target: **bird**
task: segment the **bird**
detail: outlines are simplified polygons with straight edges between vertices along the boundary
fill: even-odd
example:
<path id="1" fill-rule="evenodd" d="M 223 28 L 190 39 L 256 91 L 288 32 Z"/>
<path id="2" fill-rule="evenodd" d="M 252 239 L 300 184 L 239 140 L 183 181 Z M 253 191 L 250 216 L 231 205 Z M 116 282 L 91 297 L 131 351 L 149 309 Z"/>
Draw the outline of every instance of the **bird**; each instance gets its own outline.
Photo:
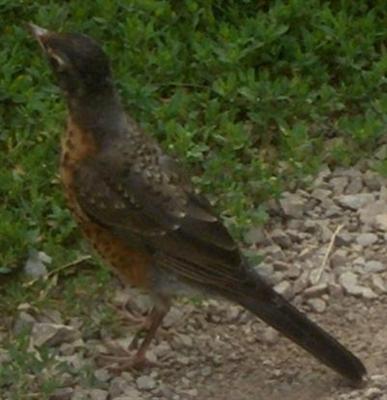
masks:
<path id="1" fill-rule="evenodd" d="M 92 38 L 84 34 L 54 32 L 29 22 L 28 28 L 43 50 L 57 83 L 62 90 L 68 110 L 67 128 L 61 142 L 60 174 L 67 203 L 83 234 L 102 258 L 125 284 L 141 288 L 149 294 L 154 304 L 149 316 L 148 330 L 132 360 L 132 366 L 140 368 L 147 364 L 146 352 L 165 316 L 176 298 L 198 294 L 223 298 L 246 309 L 308 352 L 321 362 L 354 383 L 363 382 L 367 372 L 363 362 L 330 334 L 306 316 L 275 290 L 248 261 L 207 198 L 196 189 L 176 158 L 168 155 L 154 137 L 146 132 L 127 113 L 116 88 L 109 59 L 101 46 Z"/>

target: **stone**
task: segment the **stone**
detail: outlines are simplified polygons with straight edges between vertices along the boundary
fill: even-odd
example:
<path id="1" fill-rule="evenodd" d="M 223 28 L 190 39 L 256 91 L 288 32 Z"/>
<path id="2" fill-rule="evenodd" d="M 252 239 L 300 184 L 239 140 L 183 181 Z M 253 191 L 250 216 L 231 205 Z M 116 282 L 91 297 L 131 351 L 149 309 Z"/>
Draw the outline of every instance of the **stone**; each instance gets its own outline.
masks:
<path id="1" fill-rule="evenodd" d="M 153 350 L 157 357 L 158 358 L 162 358 L 168 355 L 172 350 L 168 342 L 164 341 L 163 341 L 157 345 Z"/>
<path id="2" fill-rule="evenodd" d="M 66 342 L 72 342 L 81 337 L 81 333 L 77 330 L 70 326 L 58 324 L 46 323 L 35 323 L 32 329 L 31 335 L 32 345 L 39 347 L 43 345 L 54 346 Z"/>
<path id="3" fill-rule="evenodd" d="M 255 244 L 259 244 L 263 245 L 267 243 L 268 241 L 262 227 L 254 227 L 250 229 L 244 234 L 244 239 L 245 243 L 252 245 Z"/>
<path id="4" fill-rule="evenodd" d="M 378 298 L 378 295 L 371 289 L 367 287 L 362 287 L 362 289 L 361 294 L 363 298 L 368 299 L 374 299 Z"/>
<path id="5" fill-rule="evenodd" d="M 379 147 L 377 151 L 375 153 L 375 158 L 376 158 L 383 161 L 387 159 L 387 144 L 383 144 L 383 145 Z"/>
<path id="6" fill-rule="evenodd" d="M 376 216 L 375 217 L 375 226 L 379 229 L 383 231 L 387 231 L 387 213 L 383 213 L 385 214 L 380 214 Z"/>
<path id="7" fill-rule="evenodd" d="M 74 389 L 70 387 L 64 387 L 66 388 L 61 388 L 55 389 L 55 390 L 50 396 L 50 400 L 72 400 L 73 398 Z"/>
<path id="8" fill-rule="evenodd" d="M 15 335 L 19 335 L 24 332 L 29 333 L 31 332 L 33 326 L 36 321 L 36 320 L 33 316 L 28 313 L 24 311 L 21 311 L 16 319 L 13 327 L 13 331 Z"/>
<path id="9" fill-rule="evenodd" d="M 352 234 L 348 232 L 344 231 L 342 231 L 338 233 L 335 240 L 335 244 L 338 246 L 346 246 L 350 245 L 353 241 L 354 238 Z"/>
<path id="10" fill-rule="evenodd" d="M 336 269 L 336 268 L 344 266 L 346 263 L 348 258 L 347 256 L 347 252 L 346 250 L 338 249 L 330 256 L 330 264 L 332 269 Z"/>
<path id="11" fill-rule="evenodd" d="M 100 382 L 108 382 L 111 377 L 111 376 L 108 370 L 103 368 L 102 368 L 95 370 L 94 373 L 95 378 Z"/>
<path id="12" fill-rule="evenodd" d="M 300 219 L 303 217 L 305 201 L 300 195 L 288 192 L 283 192 L 283 196 L 280 200 L 280 204 L 283 211 L 286 216 L 298 219 Z"/>
<path id="13" fill-rule="evenodd" d="M 331 196 L 331 194 L 332 194 L 330 190 L 320 189 L 322 188 L 317 188 L 312 191 L 311 196 L 312 197 L 322 202 L 322 201 Z"/>
<path id="14" fill-rule="evenodd" d="M 201 372 L 202 376 L 207 377 L 211 375 L 212 374 L 212 370 L 211 367 L 207 366 L 205 366 L 202 370 Z"/>
<path id="15" fill-rule="evenodd" d="M 348 177 L 342 176 L 338 177 L 336 177 L 331 179 L 329 183 L 335 195 L 339 195 L 343 194 L 349 181 Z"/>
<path id="16" fill-rule="evenodd" d="M 273 241 L 282 248 L 289 248 L 292 246 L 292 242 L 288 235 L 281 229 L 277 229 L 279 228 L 275 229 L 270 234 Z"/>
<path id="17" fill-rule="evenodd" d="M 278 341 L 279 335 L 277 331 L 270 327 L 267 327 L 264 331 L 262 335 L 262 340 L 263 342 L 271 345 L 276 343 Z"/>
<path id="18" fill-rule="evenodd" d="M 110 396 L 114 399 L 119 396 L 124 394 L 127 395 L 132 389 L 133 384 L 131 383 L 127 380 L 120 376 L 113 378 L 110 384 L 109 391 Z"/>
<path id="19" fill-rule="evenodd" d="M 336 200 L 340 206 L 356 211 L 360 209 L 368 204 L 373 203 L 375 199 L 373 194 L 369 193 L 359 193 L 357 194 L 353 194 L 343 195 L 336 197 Z"/>
<path id="20" fill-rule="evenodd" d="M 310 287 L 304 290 L 304 294 L 305 298 L 310 298 L 319 297 L 323 295 L 325 293 L 327 293 L 328 287 L 327 283 L 322 283 Z"/>
<path id="21" fill-rule="evenodd" d="M 371 276 L 372 283 L 373 285 L 376 290 L 382 293 L 385 293 L 387 290 L 383 278 L 380 276 L 375 274 Z"/>
<path id="22" fill-rule="evenodd" d="M 191 336 L 184 334 L 178 334 L 176 337 L 177 340 L 184 346 L 189 348 L 192 347 L 193 343 Z"/>
<path id="23" fill-rule="evenodd" d="M 382 230 L 387 230 L 387 223 L 385 226 L 384 222 L 386 217 L 382 217 L 387 215 L 387 201 L 380 199 L 371 203 L 363 207 L 359 210 L 359 214 L 360 220 L 363 224 L 368 226 L 375 227 Z"/>
<path id="24" fill-rule="evenodd" d="M 165 328 L 169 328 L 175 325 L 180 321 L 181 321 L 184 315 L 183 311 L 176 307 L 172 307 L 171 309 L 166 316 L 163 321 L 163 325 Z"/>
<path id="25" fill-rule="evenodd" d="M 45 264 L 42 259 L 42 258 L 40 254 L 42 253 L 35 250 L 30 250 L 28 258 L 24 267 L 24 272 L 29 278 L 36 279 L 41 278 L 47 275 L 47 269 Z M 46 259 L 45 256 L 44 259 Z"/>
<path id="26" fill-rule="evenodd" d="M 361 295 L 362 293 L 362 287 L 358 285 L 358 279 L 357 275 L 351 272 L 343 272 L 339 277 L 339 282 L 346 292 L 347 293 L 353 295 Z"/>
<path id="27" fill-rule="evenodd" d="M 363 175 L 363 181 L 369 190 L 374 191 L 379 191 L 381 187 L 381 183 L 378 174 L 373 171 L 369 170 L 367 170 Z"/>
<path id="28" fill-rule="evenodd" d="M 291 279 L 295 279 L 299 277 L 301 273 L 301 267 L 300 265 L 296 263 L 291 263 L 293 264 L 290 264 L 285 272 L 286 276 Z"/>
<path id="29" fill-rule="evenodd" d="M 381 396 L 383 393 L 381 389 L 377 387 L 373 387 L 366 389 L 366 390 L 364 394 L 365 398 L 369 400 L 379 400 Z"/>
<path id="30" fill-rule="evenodd" d="M 283 281 L 274 286 L 274 290 L 278 293 L 283 296 L 287 299 L 289 299 L 293 296 L 291 284 L 287 281 Z"/>
<path id="31" fill-rule="evenodd" d="M 378 237 L 376 234 L 372 233 L 362 233 L 357 236 L 356 241 L 359 244 L 363 247 L 365 247 L 370 246 L 374 244 L 378 241 Z"/>
<path id="32" fill-rule="evenodd" d="M 106 400 L 108 397 L 108 392 L 104 390 L 100 389 L 90 389 L 88 395 L 89 393 L 90 400 Z"/>
<path id="33" fill-rule="evenodd" d="M 151 376 L 147 375 L 142 375 L 144 376 L 139 376 L 136 380 L 136 384 L 138 389 L 141 390 L 149 391 L 154 389 L 156 387 L 156 383 L 154 379 Z"/>
<path id="34" fill-rule="evenodd" d="M 369 273 L 378 273 L 383 271 L 387 268 L 386 267 L 382 262 L 375 260 L 371 260 L 364 263 L 364 272 Z"/>
<path id="35" fill-rule="evenodd" d="M 312 310 L 318 313 L 321 313 L 325 311 L 326 309 L 326 305 L 325 301 L 321 299 L 312 298 L 307 300 L 307 304 L 311 307 Z"/>
<path id="36" fill-rule="evenodd" d="M 135 389 L 131 388 L 130 389 L 126 391 L 125 395 L 120 396 L 112 398 L 112 400 L 143 400 L 143 397 L 140 395 L 142 394 Z"/>
<path id="37" fill-rule="evenodd" d="M 308 286 L 309 282 L 309 273 L 308 271 L 304 271 L 300 274 L 302 275 L 294 282 L 293 291 L 297 294 L 301 292 Z"/>
<path id="38" fill-rule="evenodd" d="M 348 194 L 357 194 L 361 192 L 363 188 L 362 176 L 357 176 L 352 178 L 351 178 L 350 182 L 346 188 L 345 193 Z"/>

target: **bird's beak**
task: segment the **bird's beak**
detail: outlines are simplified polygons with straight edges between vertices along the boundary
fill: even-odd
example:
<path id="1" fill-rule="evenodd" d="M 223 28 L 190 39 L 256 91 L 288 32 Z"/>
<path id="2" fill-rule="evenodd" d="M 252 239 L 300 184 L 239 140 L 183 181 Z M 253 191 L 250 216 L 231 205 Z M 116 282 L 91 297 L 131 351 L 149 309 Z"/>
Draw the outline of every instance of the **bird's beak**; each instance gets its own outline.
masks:
<path id="1" fill-rule="evenodd" d="M 27 26 L 29 30 L 31 33 L 39 43 L 44 50 L 44 45 L 45 39 L 49 36 L 51 32 L 47 30 L 32 23 L 28 23 Z"/>

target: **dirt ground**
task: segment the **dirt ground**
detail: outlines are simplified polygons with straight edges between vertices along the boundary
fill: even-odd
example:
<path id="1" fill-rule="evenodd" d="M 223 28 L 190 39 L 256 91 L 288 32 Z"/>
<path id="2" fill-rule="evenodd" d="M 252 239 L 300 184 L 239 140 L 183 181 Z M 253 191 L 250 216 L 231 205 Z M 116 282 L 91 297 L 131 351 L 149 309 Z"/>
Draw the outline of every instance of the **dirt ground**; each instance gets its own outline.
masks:
<path id="1" fill-rule="evenodd" d="M 117 332 L 106 331 L 102 323 L 98 337 L 87 337 L 84 322 L 51 312 L 51 317 L 32 315 L 27 308 L 18 315 L 12 325 L 27 324 L 31 327 L 29 351 L 38 351 L 42 345 L 50 347 L 56 363 L 67 364 L 67 373 L 60 372 L 55 363 L 43 373 L 52 375 L 61 374 L 57 379 L 63 384 L 50 396 L 50 400 L 200 400 L 387 400 L 387 181 L 369 170 L 353 169 L 335 171 L 323 170 L 310 189 L 284 194 L 280 202 L 270 205 L 271 218 L 268 226 L 250 229 L 245 238 L 251 250 L 263 254 L 265 260 L 257 268 L 273 282 L 275 288 L 356 354 L 366 364 L 368 375 L 364 387 L 353 387 L 343 378 L 319 363 L 309 355 L 247 312 L 237 306 L 218 300 L 209 299 L 199 302 L 184 300 L 173 306 L 148 353 L 149 359 L 156 363 L 155 367 L 141 371 L 112 372 L 106 363 L 101 362 L 99 355 L 106 351 L 106 342 L 126 347 L 137 329 L 134 325 L 123 321 Z M 145 313 L 148 307 L 148 299 L 130 290 L 122 290 L 112 281 L 112 290 L 116 290 L 111 300 L 116 307 L 122 308 L 128 298 L 135 300 L 138 309 Z M 12 395 L 12 383 L 3 399 L 20 400 Z M 4 348 L 0 355 L 4 361 L 11 359 Z M 85 367 L 92 379 L 86 380 L 81 377 Z M 39 378 L 39 373 L 31 377 L 31 389 Z"/>

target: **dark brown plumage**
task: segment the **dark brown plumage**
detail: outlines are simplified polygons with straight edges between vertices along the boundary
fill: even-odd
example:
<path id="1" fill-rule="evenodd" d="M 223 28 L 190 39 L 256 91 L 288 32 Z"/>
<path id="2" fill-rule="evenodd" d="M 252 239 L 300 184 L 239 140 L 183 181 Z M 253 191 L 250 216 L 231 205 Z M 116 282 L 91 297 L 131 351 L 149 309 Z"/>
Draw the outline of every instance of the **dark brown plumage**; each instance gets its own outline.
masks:
<path id="1" fill-rule="evenodd" d="M 205 198 L 197 194 L 174 160 L 164 153 L 154 139 L 143 132 L 137 124 L 125 114 L 112 82 L 108 59 L 99 46 L 91 39 L 83 35 L 50 32 L 31 24 L 30 28 L 46 53 L 58 81 L 66 96 L 70 114 L 67 131 L 62 142 L 61 176 L 69 205 L 83 232 L 100 254 L 124 282 L 147 289 L 155 301 L 150 329 L 136 356 L 137 366 L 145 360 L 145 352 L 174 297 L 194 290 L 211 295 L 220 295 L 243 306 L 298 344 L 324 363 L 355 382 L 360 382 L 367 371 L 359 359 L 272 289 L 247 263 L 236 244 Z"/>

